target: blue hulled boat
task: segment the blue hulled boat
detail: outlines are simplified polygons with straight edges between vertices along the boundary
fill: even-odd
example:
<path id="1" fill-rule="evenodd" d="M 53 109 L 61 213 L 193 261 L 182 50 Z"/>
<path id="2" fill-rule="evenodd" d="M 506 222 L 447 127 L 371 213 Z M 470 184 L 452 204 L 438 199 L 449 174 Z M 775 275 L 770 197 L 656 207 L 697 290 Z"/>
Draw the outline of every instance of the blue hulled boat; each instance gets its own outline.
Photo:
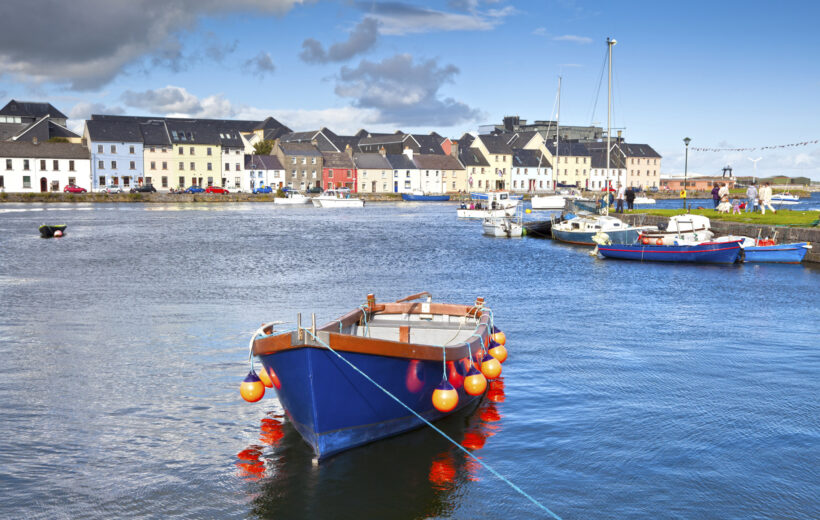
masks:
<path id="1" fill-rule="evenodd" d="M 450 200 L 450 195 L 426 195 L 421 192 L 415 193 L 402 193 L 402 201 L 421 202 L 441 202 Z"/>
<path id="2" fill-rule="evenodd" d="M 476 355 L 490 335 L 490 315 L 483 306 L 483 299 L 479 298 L 474 305 L 431 303 L 428 293 L 421 293 L 392 303 L 376 304 L 375 298 L 368 294 L 368 303 L 321 327 L 278 333 L 267 327 L 252 342 L 252 350 L 272 376 L 277 395 L 291 422 L 314 451 L 317 460 L 365 444 L 423 426 L 424 422 L 374 384 L 374 381 L 426 420 L 434 421 L 476 402 L 482 395 L 471 396 L 463 389 L 463 381 L 470 367 L 470 359 Z M 447 413 L 439 412 L 432 403 L 433 392 L 442 381 L 445 355 L 448 379 L 458 393 L 458 404 Z M 426 295 L 427 302 L 412 301 Z"/>
<path id="3" fill-rule="evenodd" d="M 605 257 L 611 258 L 644 261 L 688 263 L 733 263 L 737 261 L 741 250 L 741 240 L 721 242 L 705 242 L 688 245 L 650 245 L 638 244 L 630 245 L 624 244 L 600 245 L 598 249 L 600 254 Z"/>
<path id="4" fill-rule="evenodd" d="M 758 246 L 748 246 L 744 247 L 744 252 L 743 261 L 755 263 L 801 263 L 808 251 L 812 246 L 806 242 L 799 243 Z"/>

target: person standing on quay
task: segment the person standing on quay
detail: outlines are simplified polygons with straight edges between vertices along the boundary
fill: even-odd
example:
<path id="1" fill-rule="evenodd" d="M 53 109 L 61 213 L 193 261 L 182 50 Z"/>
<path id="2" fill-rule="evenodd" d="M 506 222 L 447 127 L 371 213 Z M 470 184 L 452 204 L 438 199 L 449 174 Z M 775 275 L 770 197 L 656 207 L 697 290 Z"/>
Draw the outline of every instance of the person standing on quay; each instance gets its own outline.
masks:
<path id="1" fill-rule="evenodd" d="M 633 210 L 634 208 L 634 201 L 636 196 L 634 190 L 631 186 L 626 192 L 626 196 L 627 206 L 628 210 Z"/>
<path id="2" fill-rule="evenodd" d="M 754 212 L 758 196 L 758 192 L 754 182 L 747 187 L 746 194 L 747 201 L 746 203 L 745 212 Z"/>
<path id="3" fill-rule="evenodd" d="M 714 208 L 717 208 L 718 205 L 720 200 L 720 196 L 719 193 L 720 187 L 719 183 L 716 182 L 711 192 L 713 200 Z"/>
<path id="4" fill-rule="evenodd" d="M 766 182 L 764 186 L 760 190 L 760 203 L 761 213 L 765 215 L 766 205 L 776 214 L 776 211 L 771 204 L 772 190 L 769 182 Z"/>
<path id="5" fill-rule="evenodd" d="M 616 209 L 616 213 L 623 213 L 623 204 L 625 196 L 625 191 L 624 187 L 619 182 L 617 191 L 616 202 L 617 200 Z"/>

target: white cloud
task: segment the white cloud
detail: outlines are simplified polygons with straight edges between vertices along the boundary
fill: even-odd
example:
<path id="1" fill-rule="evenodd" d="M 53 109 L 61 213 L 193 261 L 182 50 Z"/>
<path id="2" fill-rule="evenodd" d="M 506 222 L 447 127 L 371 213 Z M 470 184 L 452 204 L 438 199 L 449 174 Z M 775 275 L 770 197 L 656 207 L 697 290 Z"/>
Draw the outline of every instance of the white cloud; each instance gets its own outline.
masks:
<path id="1" fill-rule="evenodd" d="M 533 34 L 539 36 L 545 36 L 547 35 L 547 31 L 545 27 L 539 27 L 535 29 L 534 29 L 532 33 Z"/>
<path id="2" fill-rule="evenodd" d="M 380 34 L 399 35 L 440 31 L 461 31 L 490 30 L 503 22 L 504 18 L 517 12 L 513 7 L 507 6 L 501 9 L 491 9 L 485 12 L 481 12 L 474 8 L 465 13 L 456 13 L 436 10 L 398 2 L 359 2 L 358 5 L 369 17 L 374 18 L 381 23 L 379 30 Z M 478 5 L 476 2 L 466 2 L 466 4 Z"/>
<path id="3" fill-rule="evenodd" d="M 574 43 L 585 44 L 589 44 L 593 42 L 593 39 L 588 37 L 573 35 L 565 35 L 561 36 L 552 37 L 554 41 L 565 41 Z"/>

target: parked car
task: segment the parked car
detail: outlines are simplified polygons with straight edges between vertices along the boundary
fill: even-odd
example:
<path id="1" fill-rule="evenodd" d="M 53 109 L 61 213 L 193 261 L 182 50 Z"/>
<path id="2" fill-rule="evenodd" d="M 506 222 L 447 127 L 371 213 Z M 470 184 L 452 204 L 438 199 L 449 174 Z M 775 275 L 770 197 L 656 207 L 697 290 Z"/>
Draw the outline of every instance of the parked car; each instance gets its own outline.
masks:
<path id="1" fill-rule="evenodd" d="M 100 188 L 100 192 L 103 193 L 121 193 L 124 191 L 118 186 L 104 186 Z"/>
<path id="2" fill-rule="evenodd" d="M 322 188 L 318 186 L 315 186 L 310 188 L 306 191 L 309 193 L 321 193 L 323 192 Z"/>
<path id="3" fill-rule="evenodd" d="M 227 194 L 229 193 L 229 189 L 216 186 L 209 186 L 205 189 L 205 193 L 210 193 Z"/>
<path id="4" fill-rule="evenodd" d="M 154 188 L 152 184 L 147 184 L 140 186 L 132 187 L 130 191 L 132 193 L 139 193 L 137 192 L 148 193 L 154 192 L 158 191 Z"/>
<path id="5" fill-rule="evenodd" d="M 195 186 L 191 186 L 184 190 L 186 194 L 187 193 L 201 193 L 205 191 L 203 188 L 193 185 Z"/>
<path id="6" fill-rule="evenodd" d="M 657 193 L 659 191 L 658 187 L 654 187 L 654 186 L 650 188 L 650 191 L 654 193 Z"/>
<path id="7" fill-rule="evenodd" d="M 63 191 L 67 193 L 86 193 L 87 191 L 86 189 L 75 185 L 70 185 L 70 184 L 65 186 Z"/>
<path id="8" fill-rule="evenodd" d="M 271 186 L 263 186 L 261 187 L 255 188 L 253 191 L 254 194 L 266 194 L 274 192 Z"/>

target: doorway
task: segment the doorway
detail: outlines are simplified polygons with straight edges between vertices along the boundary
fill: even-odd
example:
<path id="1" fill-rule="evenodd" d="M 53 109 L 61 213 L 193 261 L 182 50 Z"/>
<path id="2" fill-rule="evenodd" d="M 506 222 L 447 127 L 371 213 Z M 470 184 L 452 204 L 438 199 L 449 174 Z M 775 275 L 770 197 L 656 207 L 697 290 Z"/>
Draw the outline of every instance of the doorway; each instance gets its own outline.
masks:
<path id="1" fill-rule="evenodd" d="M 40 180 L 40 192 L 44 193 L 48 191 L 48 183 L 46 178 L 43 176 Z"/>

